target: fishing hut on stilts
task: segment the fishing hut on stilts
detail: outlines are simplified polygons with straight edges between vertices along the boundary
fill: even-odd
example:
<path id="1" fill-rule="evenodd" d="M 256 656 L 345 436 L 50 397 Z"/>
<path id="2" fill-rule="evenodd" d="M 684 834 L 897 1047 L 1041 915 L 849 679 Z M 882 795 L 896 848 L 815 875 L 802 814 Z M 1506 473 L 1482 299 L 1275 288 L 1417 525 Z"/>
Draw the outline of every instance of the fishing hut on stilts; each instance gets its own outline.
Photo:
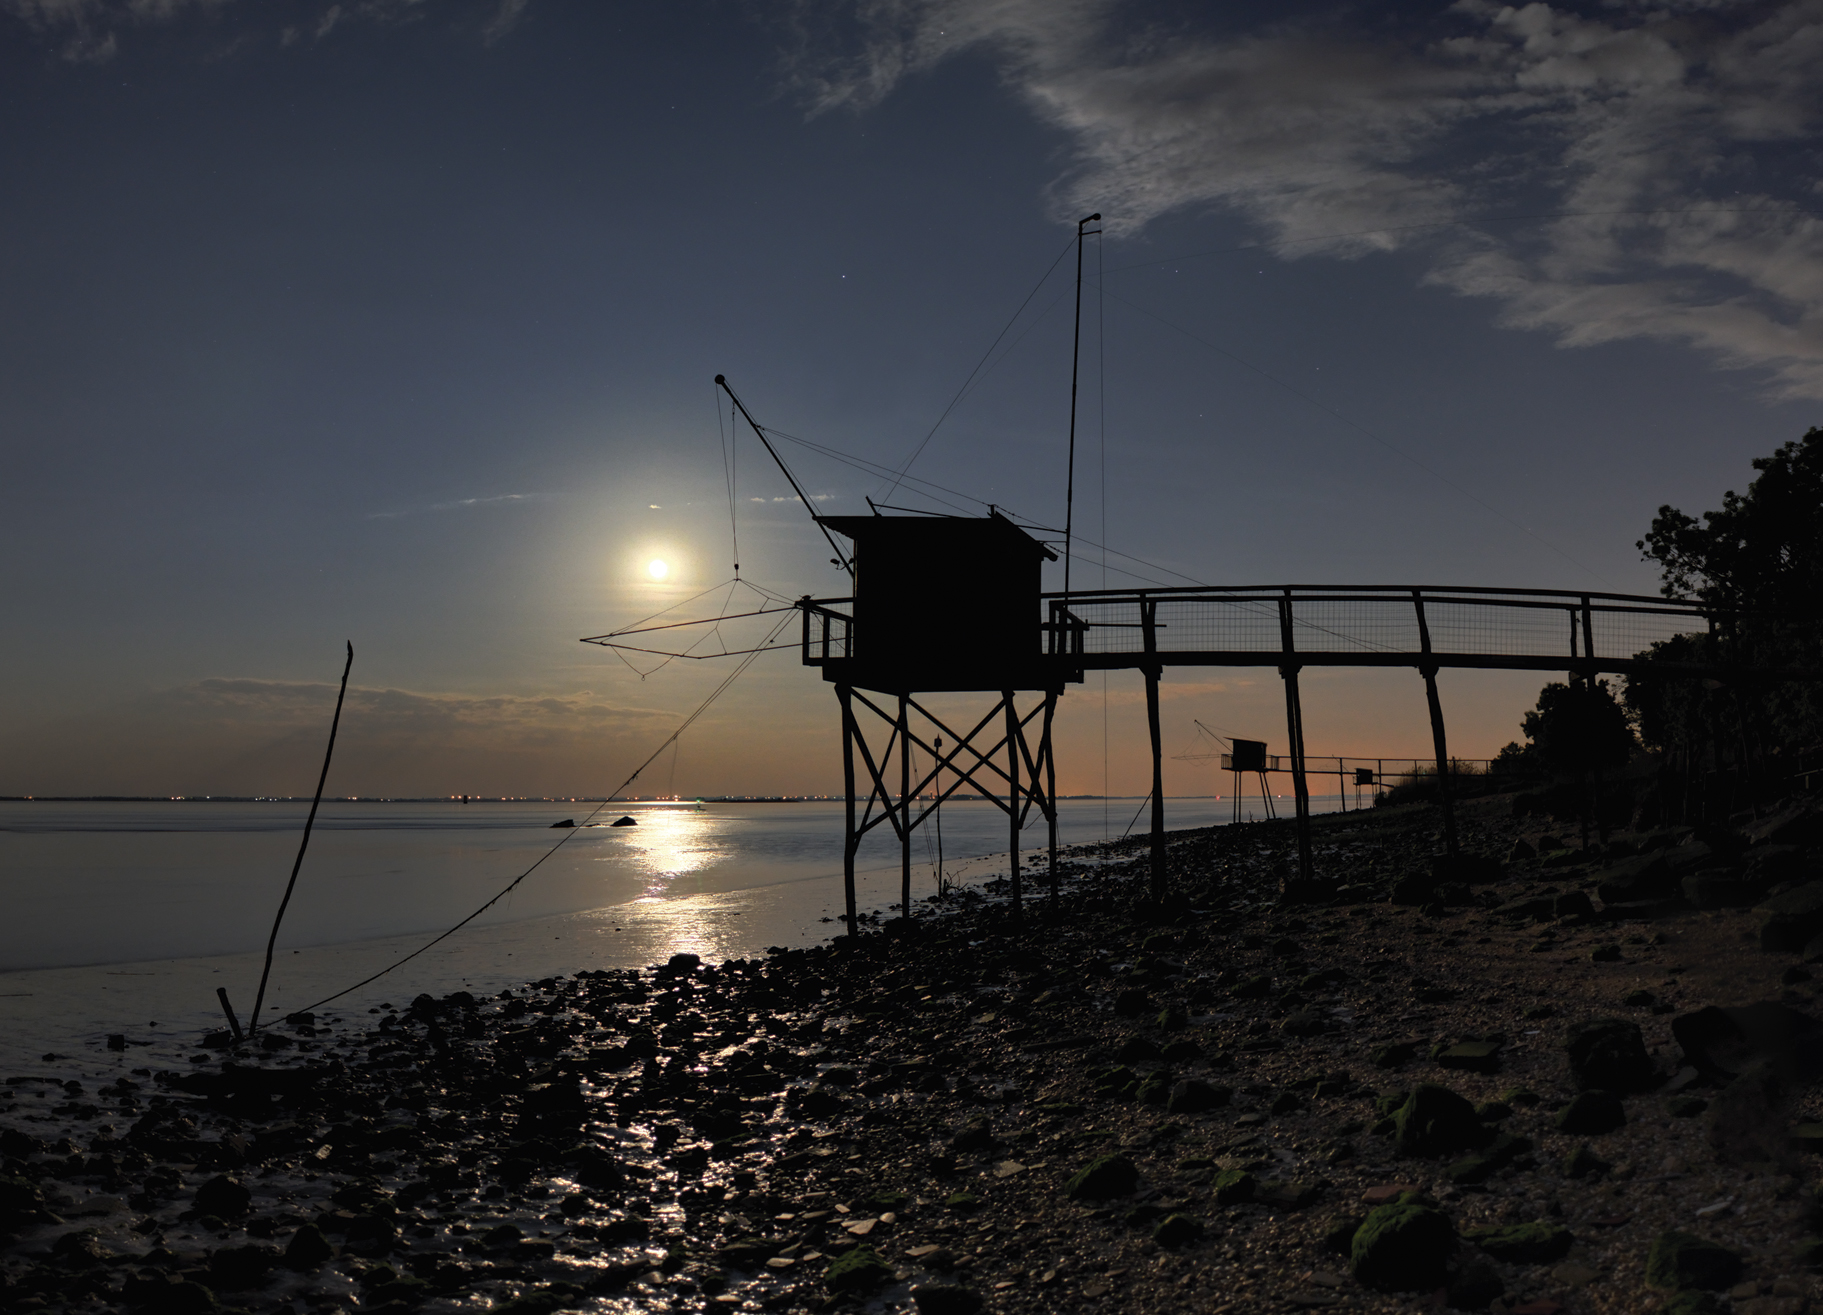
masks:
<path id="1" fill-rule="evenodd" d="M 966 788 L 1005 811 L 1009 826 L 1010 894 L 1016 915 L 1024 905 L 1020 836 L 1035 807 L 1047 823 L 1050 892 L 1057 892 L 1057 818 L 1052 725 L 1064 684 L 1082 679 L 1043 643 L 1041 567 L 1057 553 L 1008 519 L 992 510 L 986 518 L 912 514 L 818 517 L 820 525 L 852 541 L 854 592 L 850 599 L 801 599 L 803 660 L 834 685 L 841 712 L 845 797 L 844 882 L 848 925 L 856 926 L 855 859 L 862 837 L 875 827 L 888 824 L 901 844 L 901 910 L 911 912 L 911 833 L 932 818 L 947 799 Z M 935 693 L 989 695 L 994 701 L 971 723 L 937 717 L 925 699 Z M 865 794 L 858 790 L 857 765 L 865 774 Z"/>

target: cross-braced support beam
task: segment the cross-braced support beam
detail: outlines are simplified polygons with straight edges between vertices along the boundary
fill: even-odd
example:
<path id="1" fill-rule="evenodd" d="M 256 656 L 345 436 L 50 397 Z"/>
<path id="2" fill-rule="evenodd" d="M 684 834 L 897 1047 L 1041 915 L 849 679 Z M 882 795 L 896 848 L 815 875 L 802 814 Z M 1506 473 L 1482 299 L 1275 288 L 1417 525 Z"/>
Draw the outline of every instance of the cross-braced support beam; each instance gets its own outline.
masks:
<path id="1" fill-rule="evenodd" d="M 886 707 L 845 683 L 835 687 L 843 715 L 843 757 L 846 794 L 844 860 L 845 920 L 851 935 L 858 926 L 855 863 L 861 838 L 876 826 L 889 825 L 901 844 L 901 913 L 911 916 L 911 836 L 953 794 L 968 788 L 1006 812 L 1009 822 L 1012 897 L 1017 914 L 1024 908 L 1019 838 L 1034 806 L 1048 822 L 1050 895 L 1054 903 L 1058 888 L 1057 825 L 1052 727 L 1059 688 L 1045 691 L 1035 706 L 1020 714 L 1014 691 L 1002 691 L 993 707 L 970 728 L 959 732 L 906 693 Z M 888 732 L 877 754 L 862 729 L 862 710 L 872 713 Z M 857 754 L 870 788 L 864 797 L 857 792 Z M 932 733 L 928 739 L 914 721 L 914 714 Z"/>

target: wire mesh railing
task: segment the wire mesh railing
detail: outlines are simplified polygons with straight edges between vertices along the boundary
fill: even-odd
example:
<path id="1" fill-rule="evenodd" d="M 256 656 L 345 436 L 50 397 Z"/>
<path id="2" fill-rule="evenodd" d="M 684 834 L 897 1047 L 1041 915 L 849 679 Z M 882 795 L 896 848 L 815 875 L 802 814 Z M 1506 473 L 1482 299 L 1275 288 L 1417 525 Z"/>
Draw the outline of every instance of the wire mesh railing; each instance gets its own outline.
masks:
<path id="1" fill-rule="evenodd" d="M 1049 651 L 1059 657 L 1214 655 L 1256 655 L 1499 657 L 1587 660 L 1627 660 L 1676 635 L 1707 632 L 1710 616 L 1696 604 L 1632 595 L 1430 587 L 1282 586 L 1144 591 L 1047 596 Z"/>

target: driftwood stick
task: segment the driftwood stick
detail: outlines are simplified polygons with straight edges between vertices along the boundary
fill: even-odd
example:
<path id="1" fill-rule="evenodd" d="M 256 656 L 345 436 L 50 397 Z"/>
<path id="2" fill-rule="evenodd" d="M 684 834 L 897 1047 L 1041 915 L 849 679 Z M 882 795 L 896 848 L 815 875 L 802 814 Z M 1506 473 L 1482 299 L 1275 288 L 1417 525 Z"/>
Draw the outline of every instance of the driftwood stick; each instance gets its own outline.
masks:
<path id="1" fill-rule="evenodd" d="M 256 1032 L 259 1025 L 279 928 L 293 893 L 323 792 L 332 755 L 353 657 L 351 640 L 347 645 L 347 656 L 323 765 L 313 801 L 287 887 L 275 918 L 266 948 L 265 959 L 253 1013 L 249 1026 L 249 1034 Z"/>
<path id="2" fill-rule="evenodd" d="M 238 1044 L 244 1040 L 242 1029 L 229 1001 L 228 994 L 225 987 L 217 987 L 218 1000 L 229 1023 L 234 1041 Z"/>

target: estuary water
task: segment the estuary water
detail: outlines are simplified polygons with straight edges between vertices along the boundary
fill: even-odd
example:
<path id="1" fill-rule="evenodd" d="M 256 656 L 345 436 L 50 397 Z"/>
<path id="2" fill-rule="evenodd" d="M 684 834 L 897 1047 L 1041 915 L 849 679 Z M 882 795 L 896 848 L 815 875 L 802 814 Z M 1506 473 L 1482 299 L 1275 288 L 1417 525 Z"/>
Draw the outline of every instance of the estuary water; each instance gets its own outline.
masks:
<path id="1" fill-rule="evenodd" d="M 304 1008 L 379 971 L 476 910 L 534 864 L 531 874 L 462 930 L 332 1007 L 363 1011 L 460 988 L 481 992 L 584 969 L 642 967 L 684 950 L 713 961 L 817 942 L 837 932 L 842 905 L 842 802 L 615 804 L 575 829 L 552 829 L 565 818 L 585 822 L 594 805 L 562 802 L 398 802 L 324 801 L 281 932 L 266 1004 L 267 1016 Z M 145 802 L 0 801 L 0 1068 L 27 1072 L 49 1052 L 74 1058 L 118 1032 L 150 1062 L 186 1055 L 201 1032 L 225 1025 L 215 991 L 223 986 L 244 1023 L 258 987 L 265 942 L 294 860 L 308 803 L 177 801 Z M 1005 815 L 987 802 L 951 803 L 913 838 L 913 900 L 935 893 L 938 840 L 947 879 L 970 885 L 1006 874 L 1008 842 Z M 900 848 L 884 825 L 867 835 L 856 866 L 861 909 L 885 912 L 899 900 Z M 1062 800 L 1059 844 L 1094 842 L 1126 832 L 1142 800 Z M 1175 830 L 1231 820 L 1229 799 L 1168 799 L 1166 824 Z M 1047 833 L 1035 812 L 1022 837 L 1023 864 L 1041 873 Z M 1340 800 L 1318 797 L 1312 806 L 1326 812 Z M 625 815 L 637 825 L 606 825 Z"/>

